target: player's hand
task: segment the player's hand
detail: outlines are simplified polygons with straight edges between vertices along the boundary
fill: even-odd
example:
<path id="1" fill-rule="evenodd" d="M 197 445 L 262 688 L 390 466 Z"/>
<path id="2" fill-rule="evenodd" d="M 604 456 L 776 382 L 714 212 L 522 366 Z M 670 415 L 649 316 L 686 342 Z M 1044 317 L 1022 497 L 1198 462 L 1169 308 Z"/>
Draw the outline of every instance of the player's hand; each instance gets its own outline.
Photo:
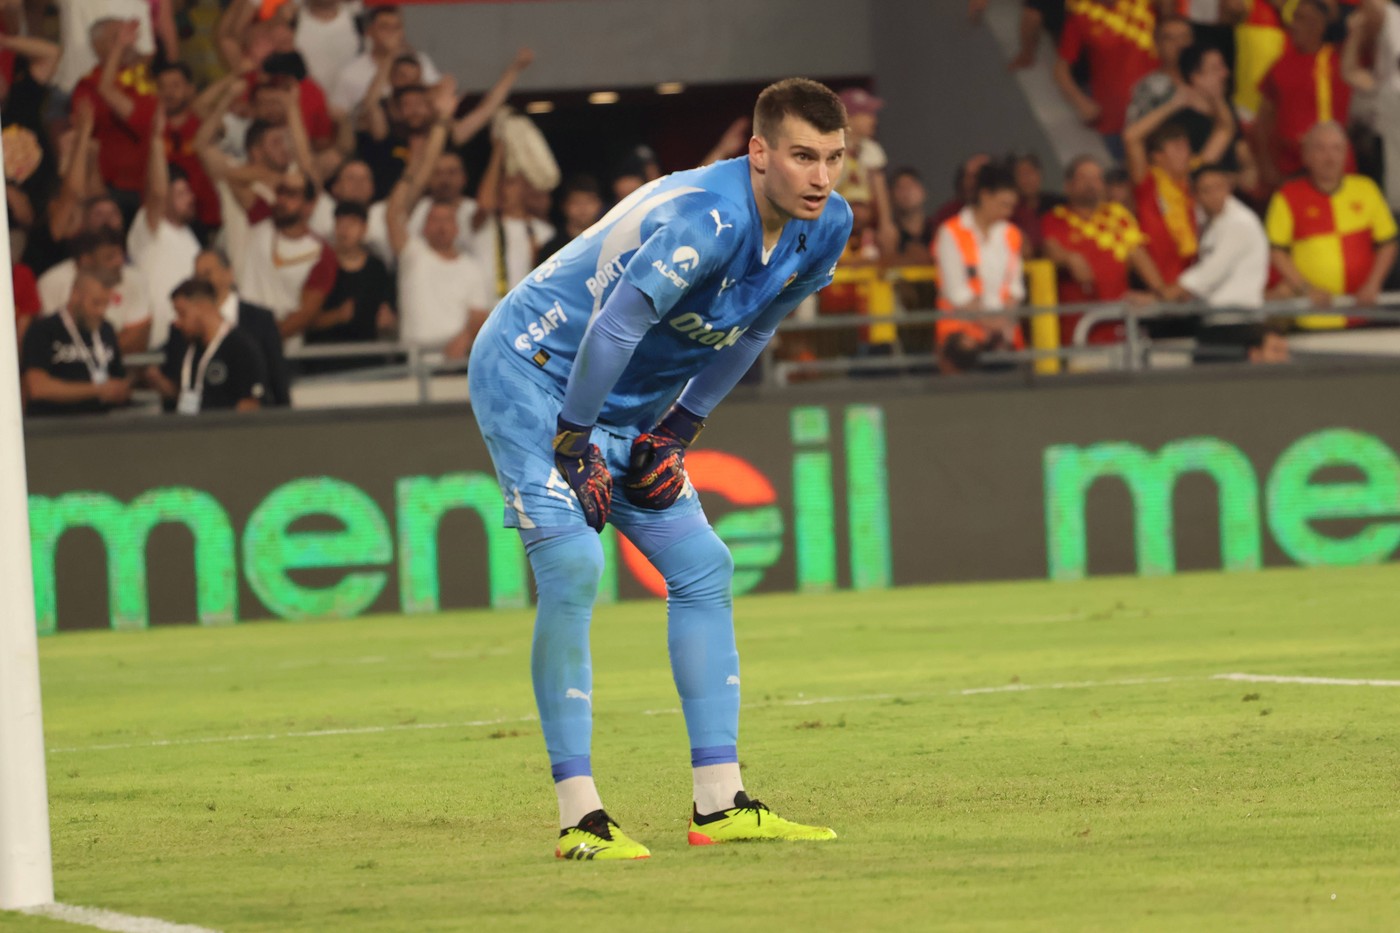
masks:
<path id="1" fill-rule="evenodd" d="M 589 444 L 590 427 L 573 424 L 559 417 L 557 421 L 557 433 L 553 441 L 554 457 L 556 468 L 575 494 L 588 526 L 600 533 L 607 521 L 611 506 L 612 478 L 597 446 Z"/>
<path id="2" fill-rule="evenodd" d="M 669 508 L 684 490 L 687 479 L 684 467 L 684 453 L 705 426 L 703 420 L 677 403 L 652 430 L 637 437 L 631 448 L 628 471 L 623 478 L 624 493 L 631 503 L 640 508 L 657 511 Z"/>

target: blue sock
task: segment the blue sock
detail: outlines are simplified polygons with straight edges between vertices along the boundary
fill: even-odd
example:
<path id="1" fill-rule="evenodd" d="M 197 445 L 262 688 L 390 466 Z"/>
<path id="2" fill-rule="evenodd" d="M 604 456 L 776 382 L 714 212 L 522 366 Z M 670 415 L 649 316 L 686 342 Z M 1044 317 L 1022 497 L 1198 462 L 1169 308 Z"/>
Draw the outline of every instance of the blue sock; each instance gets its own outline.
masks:
<path id="1" fill-rule="evenodd" d="M 679 694 L 696 766 L 736 761 L 740 696 L 738 655 L 734 637 L 731 586 L 733 571 L 732 555 L 701 514 L 638 528 L 628 528 L 625 532 L 665 578 L 668 589 L 668 645 L 674 680 Z"/>
<path id="2" fill-rule="evenodd" d="M 531 670 L 537 706 L 555 781 L 591 774 L 592 680 L 589 632 L 592 611 L 603 566 L 603 551 L 597 534 L 589 528 L 561 532 L 550 528 L 548 536 L 522 535 L 535 578 L 538 604 L 532 644 Z"/>

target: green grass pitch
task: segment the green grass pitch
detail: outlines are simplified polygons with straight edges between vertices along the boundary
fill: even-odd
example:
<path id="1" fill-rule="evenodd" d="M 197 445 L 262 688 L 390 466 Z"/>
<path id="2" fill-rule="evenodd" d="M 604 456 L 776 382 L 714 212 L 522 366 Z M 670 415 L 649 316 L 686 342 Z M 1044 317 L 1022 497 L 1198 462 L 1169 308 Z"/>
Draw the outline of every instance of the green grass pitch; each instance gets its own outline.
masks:
<path id="1" fill-rule="evenodd" d="M 652 846 L 652 860 L 621 865 L 554 860 L 555 806 L 528 680 L 529 612 L 498 612 L 59 635 L 41 643 L 57 899 L 229 931 L 666 930 L 1393 930 L 1400 926 L 1400 687 L 1221 681 L 1222 673 L 1400 680 L 1400 565 L 1371 568 L 900 589 L 886 592 L 744 598 L 736 604 L 745 700 L 740 749 L 748 788 L 783 814 L 837 827 L 836 843 L 687 848 L 688 748 L 667 665 L 660 603 L 602 607 L 594 621 L 595 769 L 605 803 L 631 834 Z M 4 931 L 76 930 L 63 923 L 2 913 Z"/>

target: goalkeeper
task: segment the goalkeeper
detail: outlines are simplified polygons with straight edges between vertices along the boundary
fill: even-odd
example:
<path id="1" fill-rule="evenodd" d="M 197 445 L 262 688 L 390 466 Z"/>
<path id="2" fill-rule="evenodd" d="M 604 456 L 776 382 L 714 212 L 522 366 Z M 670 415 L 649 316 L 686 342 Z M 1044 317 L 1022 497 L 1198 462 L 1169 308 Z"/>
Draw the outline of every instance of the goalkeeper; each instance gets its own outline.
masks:
<path id="1" fill-rule="evenodd" d="M 789 78 L 765 89 L 757 100 L 748 156 L 668 176 L 644 185 L 517 285 L 493 311 L 474 344 L 469 367 L 472 407 L 494 462 L 506 504 L 505 525 L 519 529 L 536 579 L 538 602 L 531 659 L 534 691 L 555 781 L 561 828 L 555 855 L 579 859 L 645 859 L 649 850 L 626 835 L 602 807 L 590 764 L 593 688 L 588 629 L 604 560 L 598 533 L 611 520 L 665 577 L 668 594 L 668 649 L 691 746 L 694 793 L 689 843 L 696 845 L 751 839 L 830 839 L 834 831 L 785 821 L 746 794 L 738 766 L 739 673 L 732 618 L 732 557 L 710 526 L 684 470 L 684 456 L 711 412 L 755 361 L 783 318 L 808 296 L 829 283 L 851 229 L 851 211 L 833 189 L 844 159 L 845 110 L 833 91 L 813 81 Z"/>

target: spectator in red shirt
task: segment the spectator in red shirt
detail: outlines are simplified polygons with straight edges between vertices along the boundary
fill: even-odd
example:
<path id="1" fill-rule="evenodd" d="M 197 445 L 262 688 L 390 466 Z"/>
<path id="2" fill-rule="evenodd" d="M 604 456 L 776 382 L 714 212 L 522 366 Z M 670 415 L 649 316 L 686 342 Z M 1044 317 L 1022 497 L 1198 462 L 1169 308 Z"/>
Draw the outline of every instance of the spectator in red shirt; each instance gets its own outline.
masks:
<path id="1" fill-rule="evenodd" d="M 1130 290 L 1130 270 L 1136 273 L 1158 296 L 1165 290 L 1160 274 L 1144 247 L 1145 237 L 1129 210 L 1108 200 L 1103 169 L 1093 157 L 1081 156 L 1071 162 L 1066 172 L 1065 194 L 1067 203 L 1051 210 L 1042 220 L 1046 254 L 1060 271 L 1059 302 L 1065 304 L 1124 299 L 1142 304 L 1153 296 Z M 1080 315 L 1061 316 L 1062 343 L 1072 343 L 1074 327 Z M 1122 327 L 1090 335 L 1091 342 L 1119 339 Z"/>
<path id="2" fill-rule="evenodd" d="M 1284 179 L 1303 171 L 1301 152 L 1302 139 L 1313 126 L 1332 121 L 1345 123 L 1349 114 L 1351 89 L 1341 74 L 1341 56 L 1339 50 L 1324 39 L 1329 18 L 1329 9 L 1324 0 L 1300 0 L 1289 27 L 1288 44 L 1282 55 L 1265 76 L 1260 86 L 1262 98 L 1256 126 L 1264 184 L 1271 189 Z M 1354 160 L 1349 157 L 1349 169 L 1354 168 Z"/>
<path id="3" fill-rule="evenodd" d="M 219 198 L 216 189 L 199 159 L 194 142 L 200 127 L 212 110 L 215 103 L 236 77 L 230 74 L 212 84 L 197 96 L 190 67 L 182 62 L 161 64 L 156 70 L 156 82 L 158 97 L 166 112 L 166 126 L 164 137 L 167 162 L 178 167 L 187 179 L 194 194 L 197 223 L 206 230 L 217 229 L 221 223 Z"/>
<path id="4" fill-rule="evenodd" d="M 1222 92 L 1209 102 L 1215 111 L 1214 130 L 1199 154 L 1193 153 L 1189 132 L 1183 124 L 1175 121 L 1177 114 L 1191 107 L 1192 90 L 1182 85 L 1171 98 L 1127 127 L 1124 133 L 1127 166 L 1134 188 L 1134 200 L 1137 219 L 1147 239 L 1147 249 L 1166 283 L 1173 284 L 1195 256 L 1198 244 L 1195 206 L 1190 176 L 1195 155 L 1205 164 L 1215 164 L 1228 151 L 1235 134 L 1233 115 Z"/>
<path id="5" fill-rule="evenodd" d="M 1111 153 L 1118 158 L 1122 157 L 1121 135 L 1132 90 L 1138 81 L 1156 69 L 1157 61 L 1153 37 L 1156 21 L 1155 0 L 1071 0 L 1066 6 L 1068 15 L 1059 45 L 1059 58 L 1055 67 L 1055 80 L 1064 96 L 1082 120 L 1102 135 Z M 1082 57 L 1087 58 L 1089 69 L 1088 94 L 1073 79 L 1072 67 Z"/>
<path id="6" fill-rule="evenodd" d="M 101 62 L 74 88 L 74 105 L 83 100 L 90 100 L 94 113 L 94 136 L 99 145 L 99 167 L 102 178 L 118 199 L 128 220 L 138 207 L 146 176 L 146 152 L 158 102 L 147 64 L 134 50 L 137 33 L 137 22 L 106 19 L 95 24 L 91 31 L 92 48 Z"/>

